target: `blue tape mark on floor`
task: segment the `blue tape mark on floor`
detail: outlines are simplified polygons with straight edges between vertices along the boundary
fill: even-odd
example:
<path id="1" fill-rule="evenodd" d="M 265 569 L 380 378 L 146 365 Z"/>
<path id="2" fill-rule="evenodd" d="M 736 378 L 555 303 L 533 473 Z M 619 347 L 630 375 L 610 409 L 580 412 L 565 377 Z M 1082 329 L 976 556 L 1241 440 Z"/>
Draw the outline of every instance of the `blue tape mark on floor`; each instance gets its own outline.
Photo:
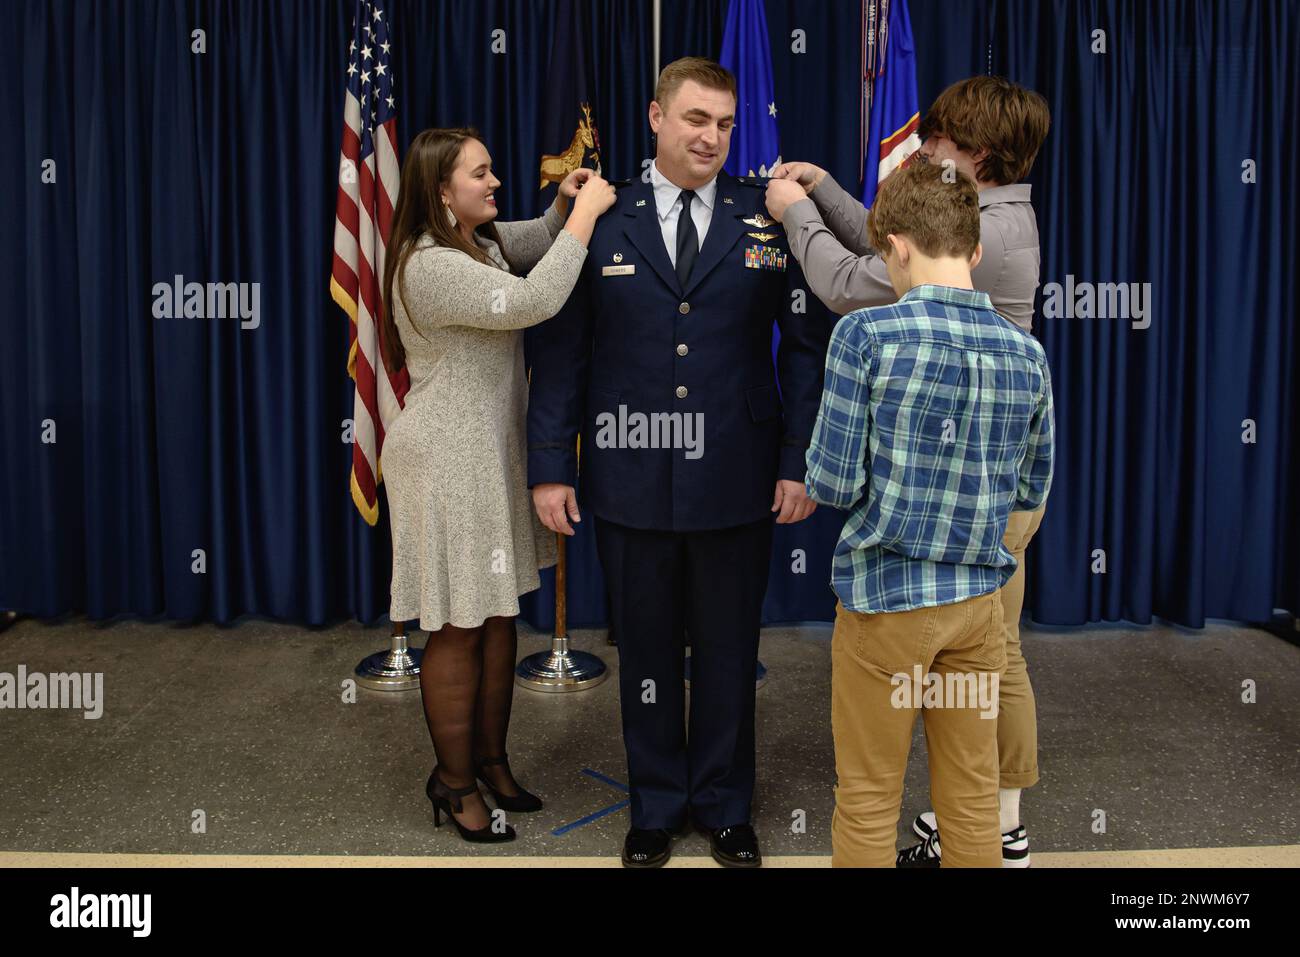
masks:
<path id="1" fill-rule="evenodd" d="M 584 768 L 582 773 L 608 784 L 626 793 L 629 791 L 628 786 L 618 781 L 589 768 Z"/>
<path id="2" fill-rule="evenodd" d="M 561 836 L 573 830 L 591 823 L 605 816 L 623 809 L 630 805 L 630 798 L 621 801 L 553 830 L 553 836 Z M 625 793 L 629 791 L 628 786 L 593 769 L 583 768 L 582 773 L 611 786 Z"/>
<path id="3" fill-rule="evenodd" d="M 626 799 L 557 829 L 552 832 L 554 836 L 560 836 L 574 829 L 587 825 L 600 818 L 620 810 L 630 805 L 630 799 Z"/>

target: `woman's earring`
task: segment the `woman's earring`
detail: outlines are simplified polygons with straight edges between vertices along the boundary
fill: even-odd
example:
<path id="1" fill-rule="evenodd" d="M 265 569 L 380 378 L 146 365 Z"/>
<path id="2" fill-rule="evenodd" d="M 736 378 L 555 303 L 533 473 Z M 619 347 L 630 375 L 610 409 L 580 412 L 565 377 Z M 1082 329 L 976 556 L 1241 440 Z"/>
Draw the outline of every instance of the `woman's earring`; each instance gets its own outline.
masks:
<path id="1" fill-rule="evenodd" d="M 457 226 L 457 220 L 448 203 L 443 203 L 450 226 L 454 228 Z"/>

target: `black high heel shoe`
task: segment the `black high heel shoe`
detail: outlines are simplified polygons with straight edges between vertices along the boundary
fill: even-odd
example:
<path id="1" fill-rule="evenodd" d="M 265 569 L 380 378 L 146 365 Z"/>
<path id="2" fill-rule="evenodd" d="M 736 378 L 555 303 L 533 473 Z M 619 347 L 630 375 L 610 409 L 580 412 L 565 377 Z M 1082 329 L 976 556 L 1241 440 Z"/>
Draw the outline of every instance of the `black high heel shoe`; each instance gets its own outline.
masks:
<path id="1" fill-rule="evenodd" d="M 463 813 L 463 804 L 461 798 L 477 791 L 477 785 L 473 784 L 464 788 L 454 789 L 447 786 L 437 775 L 437 767 L 435 767 L 426 785 L 426 793 L 433 806 L 435 827 L 440 827 L 442 822 L 441 817 L 444 811 L 455 827 L 464 841 L 478 843 L 496 843 L 514 840 L 516 836 L 515 830 L 507 824 L 503 832 L 494 832 L 491 823 L 479 829 L 469 829 L 456 819 L 452 812 Z"/>
<path id="2" fill-rule="evenodd" d="M 487 788 L 498 807 L 510 812 L 525 813 L 540 810 L 543 806 L 542 800 L 515 783 L 520 793 L 514 796 L 505 795 L 498 791 L 484 774 L 482 769 L 487 766 L 508 764 L 506 754 L 502 756 L 478 759 L 476 772 L 477 776 Z"/>

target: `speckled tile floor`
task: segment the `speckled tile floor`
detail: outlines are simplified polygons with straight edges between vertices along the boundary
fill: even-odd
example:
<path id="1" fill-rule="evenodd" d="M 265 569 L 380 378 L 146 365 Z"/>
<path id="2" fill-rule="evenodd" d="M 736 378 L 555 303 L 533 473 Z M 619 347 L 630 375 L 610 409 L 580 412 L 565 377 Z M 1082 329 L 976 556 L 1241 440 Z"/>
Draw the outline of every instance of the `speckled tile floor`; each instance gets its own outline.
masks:
<path id="1" fill-rule="evenodd" d="M 510 749 L 517 776 L 548 801 L 542 813 L 514 817 L 520 840 L 495 848 L 471 848 L 446 828 L 435 832 L 422 787 L 433 759 L 416 692 L 388 695 L 361 691 L 355 705 L 343 702 L 342 684 L 359 658 L 385 645 L 386 631 L 352 624 L 318 631 L 254 621 L 224 629 L 135 622 L 47 624 L 25 620 L 0 635 L 0 672 L 103 672 L 105 704 L 98 721 L 71 710 L 0 710 L 0 851 L 200 855 L 559 856 L 573 858 L 616 856 L 628 819 L 620 810 L 556 836 L 553 831 L 617 803 L 624 795 L 586 770 L 625 782 L 615 680 L 573 696 L 516 691 Z M 1182 848 L 1259 848 L 1300 843 L 1300 649 L 1263 631 L 1216 624 L 1198 633 L 1159 626 L 1048 633 L 1026 629 L 1024 643 L 1038 700 L 1042 781 L 1023 798 L 1022 811 L 1036 853 Z M 759 774 L 754 823 L 769 857 L 820 858 L 828 854 L 833 759 L 829 720 L 829 626 L 765 629 L 761 655 L 772 676 L 758 694 Z M 923 736 L 918 722 L 899 831 L 928 804 Z M 577 631 L 572 642 L 617 664 L 600 631 Z M 706 857 L 707 840 L 693 833 L 677 841 L 676 856 Z M 548 637 L 523 630 L 521 655 L 542 649 Z M 1242 704 L 1242 681 L 1256 683 L 1257 704 Z M 1106 812 L 1106 832 L 1093 832 L 1096 809 Z M 805 811 L 806 832 L 792 832 L 791 821 Z M 201 810 L 207 830 L 192 826 Z"/>

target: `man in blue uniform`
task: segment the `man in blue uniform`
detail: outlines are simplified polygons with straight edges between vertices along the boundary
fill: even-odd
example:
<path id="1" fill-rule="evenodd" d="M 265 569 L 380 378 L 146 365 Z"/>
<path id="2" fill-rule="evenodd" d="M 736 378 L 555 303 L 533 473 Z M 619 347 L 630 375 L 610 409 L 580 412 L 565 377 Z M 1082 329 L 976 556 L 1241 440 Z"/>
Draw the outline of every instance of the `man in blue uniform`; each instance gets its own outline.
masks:
<path id="1" fill-rule="evenodd" d="M 664 68 L 648 113 L 657 146 L 648 181 L 625 187 L 593 236 L 581 279 L 564 311 L 535 331 L 529 412 L 529 481 L 537 514 L 547 527 L 567 535 L 582 517 L 576 494 L 577 438 L 581 434 L 583 510 L 595 515 L 597 543 L 619 640 L 621 708 L 630 782 L 632 826 L 624 842 L 623 863 L 635 867 L 660 866 L 671 854 L 671 835 L 688 820 L 709 832 L 714 859 L 728 866 L 757 866 L 762 860 L 750 818 L 755 773 L 754 700 L 760 617 L 769 569 L 772 523 L 801 522 L 814 508 L 804 489 L 806 451 L 819 404 L 829 324 L 790 304 L 799 275 L 781 227 L 764 215 L 764 192 L 722 171 L 736 111 L 736 79 L 714 61 L 687 57 Z M 675 618 L 684 622 L 693 646 L 689 735 L 684 724 L 684 650 Z M 773 321 L 782 331 L 775 369 L 770 349 Z"/>

